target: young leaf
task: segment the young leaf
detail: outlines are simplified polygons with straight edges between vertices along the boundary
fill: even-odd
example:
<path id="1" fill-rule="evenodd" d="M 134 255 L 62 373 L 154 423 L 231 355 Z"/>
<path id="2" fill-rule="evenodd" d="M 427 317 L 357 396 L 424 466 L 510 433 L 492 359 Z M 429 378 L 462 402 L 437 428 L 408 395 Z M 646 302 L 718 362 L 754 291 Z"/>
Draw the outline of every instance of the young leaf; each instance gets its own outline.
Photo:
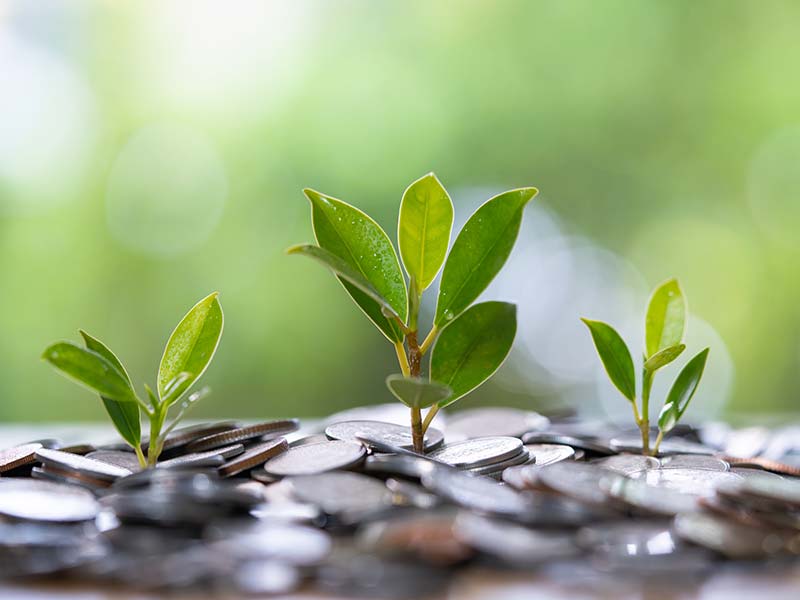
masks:
<path id="1" fill-rule="evenodd" d="M 396 253 L 387 235 L 380 226 L 365 213 L 346 203 L 306 188 L 304 193 L 312 205 L 312 225 L 318 245 L 344 260 L 355 270 L 363 275 L 386 301 L 395 313 L 405 322 L 408 310 L 408 298 L 405 284 Z M 392 342 L 402 340 L 402 333 L 399 328 L 383 315 L 379 304 L 371 297 L 345 280 L 339 279 L 359 307 Z"/>
<path id="2" fill-rule="evenodd" d="M 441 331 L 432 351 L 430 361 L 430 378 L 451 388 L 452 394 L 438 405 L 442 407 L 451 404 L 485 382 L 501 365 L 510 351 L 516 331 L 516 306 L 509 303 L 492 301 L 477 304 L 471 307 L 450 323 Z"/>
<path id="3" fill-rule="evenodd" d="M 651 358 L 660 350 L 680 344 L 683 338 L 685 326 L 686 306 L 686 300 L 676 279 L 669 279 L 657 287 L 650 298 L 646 315 L 646 333 L 645 337 L 646 357 Z"/>
<path id="4" fill-rule="evenodd" d="M 316 260 L 333 271 L 338 276 L 371 298 L 382 307 L 394 313 L 394 310 L 367 279 L 358 271 L 353 268 L 345 261 L 331 252 L 321 247 L 308 244 L 301 244 L 290 247 L 285 251 L 289 254 L 299 254 Z"/>
<path id="5" fill-rule="evenodd" d="M 218 346 L 223 329 L 224 317 L 216 292 L 199 301 L 184 317 L 172 333 L 167 343 L 160 363 L 157 386 L 158 394 L 162 402 L 169 395 L 170 402 L 175 402 L 201 376 L 208 366 Z M 176 377 L 182 377 L 180 384 L 167 389 Z M 185 372 L 189 375 L 185 377 L 180 375 Z"/>
<path id="6" fill-rule="evenodd" d="M 119 372 L 115 366 L 100 354 L 84 348 L 70 342 L 58 342 L 45 349 L 42 358 L 48 362 L 64 375 L 91 390 L 106 398 L 120 402 L 136 403 L 136 398 L 127 379 Z"/>
<path id="7" fill-rule="evenodd" d="M 609 325 L 604 322 L 586 319 L 580 319 L 588 326 L 597 351 L 608 375 L 612 382 L 623 395 L 631 402 L 635 402 L 635 376 L 632 358 L 627 346 L 619 334 Z"/>
<path id="8" fill-rule="evenodd" d="M 678 375 L 668 395 L 659 417 L 658 424 L 661 431 L 665 433 L 671 430 L 683 415 L 696 391 L 703 374 L 710 348 L 706 348 L 690 360 Z"/>
<path id="9" fill-rule="evenodd" d="M 398 226 L 398 242 L 402 260 L 409 277 L 415 279 L 418 293 L 426 289 L 435 278 L 445 259 L 449 243 L 453 220 L 453 205 L 447 192 L 433 173 L 429 173 L 411 184 L 404 192 L 400 206 Z"/>
<path id="10" fill-rule="evenodd" d="M 133 447 L 139 446 L 141 439 L 141 428 L 138 404 L 127 402 L 120 402 L 101 396 L 105 408 L 115 427 L 123 439 Z M 132 388 L 130 378 L 124 367 L 114 353 L 104 344 L 84 331 L 79 330 L 88 349 L 102 356 L 118 370 Z"/>
<path id="11" fill-rule="evenodd" d="M 683 344 L 679 344 L 674 346 L 670 346 L 659 351 L 645 361 L 644 368 L 649 371 L 654 372 L 672 362 L 684 351 L 686 346 Z"/>
<path id="12" fill-rule="evenodd" d="M 392 394 L 408 407 L 424 409 L 444 400 L 450 396 L 452 391 L 449 387 L 435 381 L 429 381 L 421 378 L 407 377 L 400 374 L 393 374 L 386 377 L 386 384 Z"/>
<path id="13" fill-rule="evenodd" d="M 537 192 L 536 188 L 524 188 L 505 192 L 492 198 L 482 205 L 469 219 L 457 237 L 446 261 L 442 276 L 434 321 L 435 326 L 442 326 L 465 310 L 489 284 L 505 263 L 517 238 L 524 208 Z"/>

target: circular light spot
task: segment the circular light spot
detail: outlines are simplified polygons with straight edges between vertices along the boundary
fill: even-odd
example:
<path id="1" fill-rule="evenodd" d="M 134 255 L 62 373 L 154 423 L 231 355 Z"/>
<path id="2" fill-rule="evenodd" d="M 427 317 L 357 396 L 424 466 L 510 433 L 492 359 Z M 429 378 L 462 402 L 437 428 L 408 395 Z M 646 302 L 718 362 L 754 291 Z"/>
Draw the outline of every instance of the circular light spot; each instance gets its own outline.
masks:
<path id="1" fill-rule="evenodd" d="M 206 241 L 216 227 L 222 214 L 228 189 L 227 178 L 223 164 L 207 137 L 194 129 L 174 124 L 157 124 L 145 127 L 134 134 L 121 151 L 114 164 L 109 178 L 106 200 L 108 225 L 113 235 L 128 248 L 143 254 L 155 256 L 166 256 L 178 254 L 194 249 Z"/>

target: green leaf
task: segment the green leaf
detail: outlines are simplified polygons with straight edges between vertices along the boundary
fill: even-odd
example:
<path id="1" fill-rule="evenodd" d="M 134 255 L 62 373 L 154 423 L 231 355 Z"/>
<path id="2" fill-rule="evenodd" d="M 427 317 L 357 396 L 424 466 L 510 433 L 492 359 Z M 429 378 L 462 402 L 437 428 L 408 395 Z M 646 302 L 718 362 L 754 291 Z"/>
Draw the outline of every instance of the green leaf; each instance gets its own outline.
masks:
<path id="1" fill-rule="evenodd" d="M 45 349 L 42 358 L 48 362 L 64 375 L 91 390 L 106 398 L 120 402 L 136 402 L 136 398 L 127 379 L 119 372 L 115 366 L 100 354 L 84 348 L 70 342 L 58 342 Z"/>
<path id="2" fill-rule="evenodd" d="M 646 330 L 645 339 L 646 355 L 648 359 L 663 349 L 680 344 L 684 335 L 686 311 L 686 300 L 676 279 L 670 279 L 658 286 L 653 293 L 649 302 L 646 315 Z"/>
<path id="3" fill-rule="evenodd" d="M 416 281 L 417 289 L 420 294 L 429 286 L 436 276 L 443 263 L 447 253 L 453 221 L 453 207 L 450 197 L 440 182 L 433 173 L 429 173 L 411 184 L 404 192 L 400 206 L 398 226 L 398 242 L 403 263 L 410 278 Z"/>
<path id="4" fill-rule="evenodd" d="M 138 404 L 127 402 L 118 402 L 109 398 L 101 396 L 105 408 L 115 427 L 123 439 L 133 447 L 137 447 L 141 441 L 141 428 Z M 113 352 L 99 340 L 93 337 L 84 331 L 79 330 L 88 349 L 102 356 L 116 368 L 132 388 L 130 377 L 122 364 Z"/>
<path id="5" fill-rule="evenodd" d="M 386 384 L 393 395 L 408 407 L 424 409 L 446 399 L 452 394 L 452 390 L 447 386 L 437 382 L 414 377 L 406 377 L 400 374 L 393 374 L 386 377 Z"/>
<path id="6" fill-rule="evenodd" d="M 218 293 L 214 292 L 196 304 L 184 317 L 172 333 L 166 345 L 159 369 L 157 387 L 159 397 L 162 403 L 168 395 L 170 403 L 177 401 L 181 396 L 203 373 L 211 361 L 218 346 L 223 329 L 224 317 L 218 298 Z M 179 377 L 183 379 L 176 387 L 172 381 Z M 189 376 L 181 376 L 185 372 Z"/>
<path id="7" fill-rule="evenodd" d="M 518 235 L 524 207 L 537 193 L 536 188 L 525 188 L 506 192 L 492 198 L 482 205 L 469 219 L 457 237 L 446 261 L 442 275 L 434 322 L 435 326 L 441 326 L 459 315 L 476 299 L 498 273 L 508 258 Z"/>
<path id="8" fill-rule="evenodd" d="M 509 303 L 492 301 L 477 304 L 471 307 L 442 329 L 432 351 L 430 361 L 430 378 L 452 388 L 452 393 L 446 400 L 439 403 L 441 407 L 451 404 L 485 382 L 501 365 L 510 351 L 516 332 L 516 305 Z"/>
<path id="9" fill-rule="evenodd" d="M 387 235 L 381 227 L 365 213 L 342 201 L 306 188 L 304 192 L 311 204 L 313 229 L 318 245 L 346 262 L 366 279 L 399 317 L 405 323 L 408 311 L 408 295 L 396 253 Z M 345 288 L 359 307 L 391 341 L 403 340 L 402 332 L 398 326 L 384 316 L 379 303 L 349 282 L 340 278 Z"/>
<path id="10" fill-rule="evenodd" d="M 597 351 L 608 375 L 612 382 L 623 395 L 631 402 L 635 402 L 635 375 L 632 357 L 624 341 L 614 328 L 603 322 L 582 318 L 581 320 L 586 324 L 590 331 Z"/>
<path id="11" fill-rule="evenodd" d="M 672 362 L 684 351 L 686 346 L 683 344 L 679 344 L 674 346 L 670 346 L 659 351 L 645 361 L 644 368 L 649 371 L 654 372 Z"/>
<path id="12" fill-rule="evenodd" d="M 394 310 L 389 304 L 362 274 L 354 269 L 345 261 L 331 252 L 321 247 L 308 244 L 301 244 L 290 247 L 285 251 L 289 254 L 296 254 L 309 257 L 328 267 L 339 277 L 371 298 L 383 308 L 394 314 Z"/>
<path id="13" fill-rule="evenodd" d="M 677 377 L 668 395 L 659 417 L 659 429 L 665 433 L 671 430 L 683 415 L 696 391 L 703 374 L 710 348 L 705 348 L 688 362 Z"/>

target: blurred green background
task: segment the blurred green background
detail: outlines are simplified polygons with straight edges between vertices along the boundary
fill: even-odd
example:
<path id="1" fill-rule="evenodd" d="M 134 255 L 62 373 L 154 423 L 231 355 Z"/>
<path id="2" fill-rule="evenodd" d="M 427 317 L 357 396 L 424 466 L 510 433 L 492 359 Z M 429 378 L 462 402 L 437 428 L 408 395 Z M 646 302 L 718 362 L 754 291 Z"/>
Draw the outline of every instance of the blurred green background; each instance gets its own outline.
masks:
<path id="1" fill-rule="evenodd" d="M 592 1 L 256 2 L 244 1 L 74 2 L 0 2 L 0 359 L 0 420 L 98 420 L 103 414 L 100 403 L 50 370 L 38 357 L 45 345 L 58 337 L 76 340 L 79 326 L 104 340 L 126 362 L 135 380 L 153 383 L 161 351 L 172 326 L 197 299 L 219 289 L 227 323 L 220 351 L 205 380 L 215 390 L 194 417 L 317 415 L 361 404 L 390 401 L 382 380 L 396 369 L 393 350 L 353 305 L 331 276 L 310 262 L 282 254 L 286 245 L 312 240 L 309 210 L 300 190 L 307 185 L 355 204 L 372 214 L 395 239 L 397 206 L 407 183 L 434 170 L 453 196 L 458 224 L 488 196 L 508 188 L 535 184 L 542 192 L 530 208 L 511 265 L 487 294 L 520 303 L 521 328 L 513 356 L 494 381 L 463 402 L 464 407 L 491 402 L 549 410 L 570 405 L 599 414 L 630 410 L 600 374 L 579 314 L 624 323 L 632 347 L 639 348 L 639 324 L 649 289 L 667 276 L 679 276 L 692 308 L 690 351 L 711 342 L 710 374 L 695 416 L 800 413 L 795 381 L 800 361 L 800 78 L 800 4 L 789 1 Z"/>

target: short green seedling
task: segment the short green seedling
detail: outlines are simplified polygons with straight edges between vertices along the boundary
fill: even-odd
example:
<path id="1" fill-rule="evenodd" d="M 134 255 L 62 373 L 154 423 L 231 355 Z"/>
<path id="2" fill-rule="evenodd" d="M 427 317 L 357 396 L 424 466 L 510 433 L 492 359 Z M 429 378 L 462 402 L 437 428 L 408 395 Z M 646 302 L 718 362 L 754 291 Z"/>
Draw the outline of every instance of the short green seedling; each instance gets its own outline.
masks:
<path id="1" fill-rule="evenodd" d="M 54 343 L 45 350 L 42 357 L 64 375 L 90 390 L 98 393 L 114 425 L 122 437 L 134 450 L 142 467 L 156 465 L 166 437 L 193 406 L 210 391 L 205 387 L 187 396 L 188 391 L 204 372 L 213 358 L 221 337 L 224 317 L 216 292 L 196 304 L 182 319 L 169 338 L 160 365 L 157 380 L 157 393 L 145 384 L 147 400 L 143 400 L 137 395 L 126 370 L 114 353 L 101 342 L 81 330 L 85 347 L 67 341 Z M 150 422 L 150 434 L 146 460 L 142 447 L 139 410 L 145 413 Z M 164 428 L 169 409 L 180 402 L 179 408 L 172 421 Z"/>
<path id="2" fill-rule="evenodd" d="M 386 383 L 391 393 L 410 408 L 413 443 L 416 452 L 422 453 L 424 434 L 438 410 L 453 403 L 486 381 L 499 367 L 509 353 L 516 331 L 516 305 L 492 301 L 473 304 L 505 264 L 517 237 L 524 208 L 537 192 L 534 187 L 508 191 L 489 199 L 470 217 L 448 252 L 453 220 L 453 207 L 449 194 L 432 172 L 412 183 L 404 192 L 400 206 L 398 228 L 398 246 L 408 279 L 404 279 L 396 251 L 384 230 L 364 212 L 342 201 L 309 189 L 303 190 L 311 205 L 312 223 L 317 245 L 297 245 L 288 249 L 287 253 L 304 255 L 319 261 L 334 273 L 357 305 L 394 346 L 402 373 L 388 376 Z M 418 318 L 422 295 L 435 279 L 443 264 L 443 268 L 433 325 L 423 341 L 419 342 Z M 422 376 L 422 357 L 431 350 L 428 375 Z M 423 421 L 422 409 L 429 409 Z"/>
<path id="3" fill-rule="evenodd" d="M 685 349 L 683 342 L 687 310 L 686 301 L 677 280 L 671 278 L 656 288 L 650 299 L 646 314 L 645 343 L 642 372 L 641 415 L 637 406 L 634 365 L 629 349 L 617 331 L 604 322 L 582 319 L 589 329 L 599 356 L 611 381 L 632 405 L 636 423 L 641 432 L 643 453 L 656 455 L 665 434 L 673 428 L 684 414 L 701 380 L 707 359 L 709 348 L 704 349 L 687 363 L 677 377 L 667 396 L 658 420 L 659 432 L 651 453 L 650 442 L 649 400 L 654 375 L 661 368 L 674 361 Z"/>

